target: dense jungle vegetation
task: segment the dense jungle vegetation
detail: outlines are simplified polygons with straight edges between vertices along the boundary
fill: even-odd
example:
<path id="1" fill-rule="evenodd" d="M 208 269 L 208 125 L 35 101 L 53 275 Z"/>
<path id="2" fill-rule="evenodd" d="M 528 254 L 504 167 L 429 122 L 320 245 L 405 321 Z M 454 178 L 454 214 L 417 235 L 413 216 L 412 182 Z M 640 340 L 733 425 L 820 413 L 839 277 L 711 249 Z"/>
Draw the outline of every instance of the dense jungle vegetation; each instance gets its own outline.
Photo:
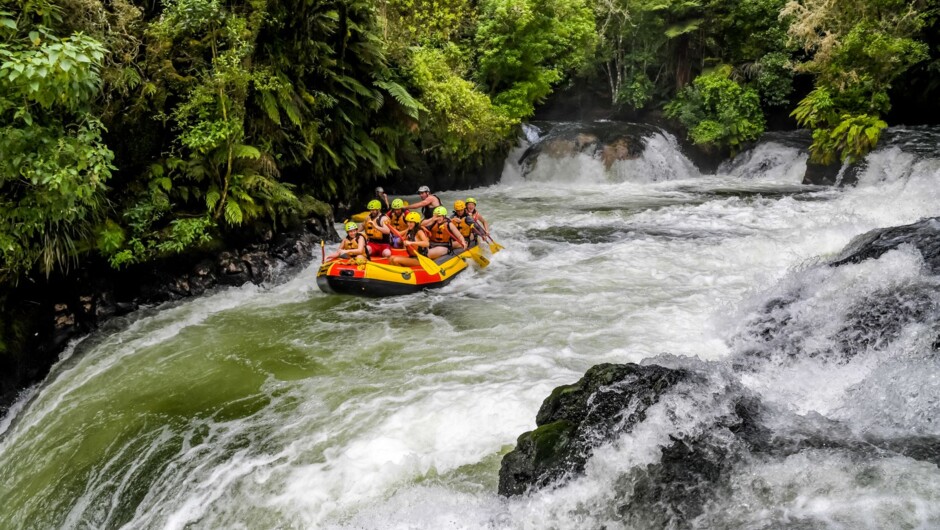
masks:
<path id="1" fill-rule="evenodd" d="M 576 82 L 604 87 L 610 108 L 626 111 L 661 110 L 684 125 L 695 143 L 735 149 L 763 133 L 769 114 L 785 112 L 813 133 L 812 157 L 821 163 L 859 158 L 877 143 L 900 87 L 917 86 L 919 95 L 937 95 L 936 0 L 443 0 L 0 0 L 0 284 L 66 271 L 86 259 L 103 260 L 116 269 L 211 244 L 222 235 L 259 221 L 279 226 L 371 188 L 378 179 L 393 179 L 410 160 L 425 160 L 435 168 L 472 168 L 509 147 L 519 127 L 552 92 Z"/>

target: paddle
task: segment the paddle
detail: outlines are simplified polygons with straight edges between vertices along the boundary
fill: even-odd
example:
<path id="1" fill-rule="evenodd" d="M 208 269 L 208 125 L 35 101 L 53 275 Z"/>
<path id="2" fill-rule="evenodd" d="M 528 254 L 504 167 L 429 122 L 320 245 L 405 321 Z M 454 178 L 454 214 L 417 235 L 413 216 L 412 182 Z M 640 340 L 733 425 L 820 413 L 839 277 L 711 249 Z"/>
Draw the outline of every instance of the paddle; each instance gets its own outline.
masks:
<path id="1" fill-rule="evenodd" d="M 474 260 L 480 268 L 484 268 L 489 265 L 489 260 L 483 256 L 473 252 L 470 250 L 466 250 L 457 256 L 461 258 L 466 258 L 468 257 Z"/>
<path id="2" fill-rule="evenodd" d="M 473 229 L 484 241 L 487 240 L 490 242 L 489 247 L 491 253 L 494 254 L 505 248 L 494 241 L 490 235 L 480 227 L 474 223 Z"/>
<path id="3" fill-rule="evenodd" d="M 429 275 L 439 275 L 441 272 L 441 268 L 434 261 L 407 245 L 404 245 L 405 240 L 402 235 L 398 232 L 396 228 L 389 226 L 389 228 L 398 238 L 402 240 L 402 243 L 405 247 L 417 260 L 422 269 Z"/>

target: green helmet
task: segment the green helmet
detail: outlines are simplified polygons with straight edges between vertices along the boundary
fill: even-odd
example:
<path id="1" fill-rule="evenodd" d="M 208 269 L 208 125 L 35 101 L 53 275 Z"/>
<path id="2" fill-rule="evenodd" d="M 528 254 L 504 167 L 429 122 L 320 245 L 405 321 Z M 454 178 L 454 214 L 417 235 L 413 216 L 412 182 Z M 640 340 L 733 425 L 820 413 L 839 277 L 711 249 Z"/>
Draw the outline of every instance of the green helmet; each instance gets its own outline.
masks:
<path id="1" fill-rule="evenodd" d="M 367 205 L 367 209 L 370 210 L 379 210 L 381 209 L 381 205 L 380 201 L 376 200 L 371 200 Z"/>
<path id="2" fill-rule="evenodd" d="M 465 202 L 467 203 L 471 203 L 476 204 L 477 202 L 477 200 L 476 199 L 471 197 L 472 198 L 467 198 Z"/>
<path id="3" fill-rule="evenodd" d="M 348 233 L 349 232 L 353 230 L 358 230 L 358 224 L 352 221 L 350 221 L 345 224 L 345 229 Z"/>
<path id="4" fill-rule="evenodd" d="M 391 204 L 391 208 L 394 209 L 400 209 L 404 207 L 404 203 L 402 199 L 394 199 Z"/>
<path id="5" fill-rule="evenodd" d="M 446 207 L 442 206 L 439 206 L 433 209 L 433 215 L 438 215 L 445 216 L 447 215 L 447 211 Z"/>

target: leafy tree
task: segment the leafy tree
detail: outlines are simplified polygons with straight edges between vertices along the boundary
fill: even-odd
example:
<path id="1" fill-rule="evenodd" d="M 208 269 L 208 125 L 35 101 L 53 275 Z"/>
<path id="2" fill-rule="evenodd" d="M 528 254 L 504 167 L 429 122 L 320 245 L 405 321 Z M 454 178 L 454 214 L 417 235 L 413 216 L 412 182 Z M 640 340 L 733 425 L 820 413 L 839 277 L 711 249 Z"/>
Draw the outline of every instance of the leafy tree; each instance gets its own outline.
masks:
<path id="1" fill-rule="evenodd" d="M 653 97 L 657 83 L 662 75 L 662 54 L 667 41 L 665 22 L 659 14 L 661 3 L 657 0 L 600 0 L 595 7 L 597 19 L 598 47 L 598 59 L 609 86 L 613 104 L 626 105 L 635 109 L 640 109 L 647 105 Z"/>
<path id="2" fill-rule="evenodd" d="M 99 41 L 79 33 L 63 36 L 50 29 L 62 16 L 54 5 L 42 1 L 23 5 L 18 15 L 0 3 L 0 161 L 0 210 L 3 214 L 0 224 L 0 279 L 16 281 L 19 276 L 37 268 L 47 275 L 56 270 L 67 270 L 88 247 L 95 225 L 103 216 L 107 205 L 105 184 L 111 176 L 113 155 L 102 139 L 104 127 L 91 111 L 101 83 L 100 70 L 105 51 Z"/>
<path id="3" fill-rule="evenodd" d="M 918 3 L 899 0 L 847 0 L 843 2 L 830 2 L 823 0 L 790 0 L 781 14 L 791 18 L 789 34 L 810 56 L 798 69 L 815 75 L 817 89 L 804 99 L 793 114 L 799 123 L 814 130 L 813 159 L 823 163 L 831 162 L 838 156 L 844 160 L 857 159 L 873 148 L 885 123 L 879 117 L 890 109 L 889 89 L 895 79 L 913 65 L 928 57 L 926 45 L 915 38 L 924 23 L 926 12 L 918 9 Z"/>
<path id="4" fill-rule="evenodd" d="M 422 151 L 426 154 L 434 154 L 457 162 L 461 162 L 496 148 L 508 138 L 511 128 L 519 122 L 509 117 L 500 107 L 494 106 L 489 97 L 477 90 L 473 83 L 461 77 L 449 63 L 443 51 L 431 48 L 414 48 L 406 71 L 412 85 L 419 88 L 418 97 L 426 111 L 422 113 L 420 122 L 424 145 Z"/>
<path id="5" fill-rule="evenodd" d="M 395 58 L 406 58 L 408 48 L 415 46 L 438 48 L 445 48 L 470 35 L 475 31 L 477 14 L 474 3 L 469 0 L 383 0 L 379 7 L 383 24 L 383 36 L 388 52 Z"/>
<path id="6" fill-rule="evenodd" d="M 756 90 L 742 86 L 730 78 L 732 68 L 726 65 L 697 77 L 691 85 L 678 94 L 677 98 L 665 107 L 667 116 L 680 120 L 689 130 L 689 135 L 695 143 L 716 146 L 729 146 L 733 152 L 739 151 L 743 143 L 757 139 L 764 130 L 765 122 L 760 107 L 760 100 Z"/>
<path id="7" fill-rule="evenodd" d="M 535 104 L 551 93 L 552 86 L 562 80 L 564 75 L 584 66 L 592 55 L 596 39 L 593 13 L 584 0 L 484 0 L 475 39 L 479 55 L 478 79 L 488 90 L 497 105 L 505 109 L 511 118 L 520 119 L 533 115 Z"/>

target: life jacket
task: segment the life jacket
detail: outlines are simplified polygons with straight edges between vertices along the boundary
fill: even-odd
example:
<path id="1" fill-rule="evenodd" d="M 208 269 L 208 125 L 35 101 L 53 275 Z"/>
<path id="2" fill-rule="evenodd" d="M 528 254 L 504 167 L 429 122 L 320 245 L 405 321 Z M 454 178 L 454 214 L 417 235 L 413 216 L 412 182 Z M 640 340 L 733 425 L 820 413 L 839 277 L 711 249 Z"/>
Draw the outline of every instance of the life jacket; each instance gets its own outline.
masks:
<path id="1" fill-rule="evenodd" d="M 434 197 L 437 201 L 437 206 L 433 205 L 428 205 L 423 207 L 422 209 L 423 219 L 430 219 L 433 215 L 433 209 L 442 204 L 439 198 L 435 195 L 432 194 L 428 197 Z"/>
<path id="2" fill-rule="evenodd" d="M 474 220 L 465 209 L 462 216 L 454 212 L 452 218 L 456 224 L 458 230 L 466 239 L 471 237 Z"/>
<path id="3" fill-rule="evenodd" d="M 416 234 L 419 230 L 424 232 L 425 234 L 429 236 L 429 232 L 427 228 L 417 225 L 414 231 L 410 232 L 403 232 L 401 236 L 405 239 L 414 241 L 417 240 Z M 420 255 L 427 256 L 428 251 L 428 247 L 413 247 Z"/>
<path id="4" fill-rule="evenodd" d="M 389 220 L 388 224 L 394 228 L 400 233 L 404 233 L 408 229 L 406 220 L 405 222 L 405 217 L 408 212 L 405 208 L 401 210 L 401 215 L 396 216 L 393 209 L 387 216 Z"/>
<path id="5" fill-rule="evenodd" d="M 390 241 L 389 234 L 384 233 L 374 225 L 380 225 L 383 217 L 387 217 L 383 214 L 380 214 L 377 218 L 373 219 L 371 217 L 367 219 L 365 225 L 366 225 L 365 232 L 368 239 L 370 241 L 378 243 L 387 243 Z M 368 222 L 372 220 L 372 224 Z"/>
<path id="6" fill-rule="evenodd" d="M 427 227 L 429 234 L 428 234 L 430 242 L 433 246 L 451 246 L 452 235 L 449 229 L 449 221 L 444 221 L 431 226 Z"/>
<path id="7" fill-rule="evenodd" d="M 348 236 L 344 238 L 341 244 L 341 250 L 353 250 L 358 248 L 358 239 L 361 238 L 365 239 L 361 233 L 356 235 L 356 238 L 350 239 Z"/>

